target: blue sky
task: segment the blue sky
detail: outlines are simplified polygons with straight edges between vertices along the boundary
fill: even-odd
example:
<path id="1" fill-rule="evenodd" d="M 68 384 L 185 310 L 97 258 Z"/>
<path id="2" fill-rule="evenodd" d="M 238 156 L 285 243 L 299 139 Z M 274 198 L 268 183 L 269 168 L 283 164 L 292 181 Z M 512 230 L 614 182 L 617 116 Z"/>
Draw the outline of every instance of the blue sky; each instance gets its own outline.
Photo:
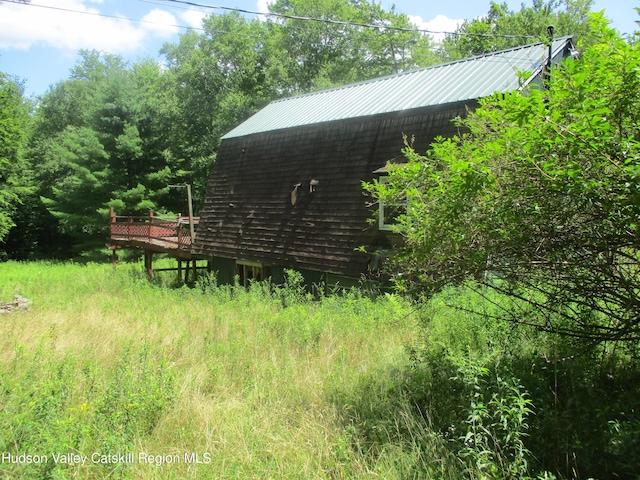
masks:
<path id="1" fill-rule="evenodd" d="M 0 71 L 13 75 L 26 81 L 26 90 L 29 95 L 43 94 L 53 84 L 68 77 L 69 71 L 77 61 L 77 53 L 80 48 L 96 49 L 120 55 L 125 59 L 133 61 L 142 57 L 150 57 L 161 61 L 159 51 L 164 42 L 177 42 L 179 33 L 185 31 L 185 27 L 199 27 L 204 15 L 211 12 L 222 14 L 225 10 L 214 10 L 183 6 L 164 0 L 32 0 L 30 5 L 16 4 L 14 0 L 0 0 Z M 489 0 L 450 0 L 445 2 L 429 0 L 377 0 L 388 11 L 394 4 L 397 12 L 406 13 L 419 27 L 435 31 L 453 31 L 459 22 L 486 14 L 489 8 Z M 615 28 L 624 33 L 631 33 L 638 29 L 635 21 L 640 18 L 633 8 L 640 5 L 639 0 L 595 0 L 595 10 L 603 10 Z M 263 12 L 267 10 L 267 0 L 196 0 L 196 3 L 238 8 Z M 518 11 L 522 2 L 530 4 L 531 0 L 508 0 L 508 5 Z"/>

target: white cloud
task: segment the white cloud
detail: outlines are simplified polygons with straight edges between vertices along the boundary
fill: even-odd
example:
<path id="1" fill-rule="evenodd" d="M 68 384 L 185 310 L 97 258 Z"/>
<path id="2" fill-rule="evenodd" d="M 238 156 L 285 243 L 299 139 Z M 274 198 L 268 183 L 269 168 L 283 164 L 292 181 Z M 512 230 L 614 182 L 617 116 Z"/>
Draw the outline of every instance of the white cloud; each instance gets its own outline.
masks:
<path id="1" fill-rule="evenodd" d="M 266 13 L 270 10 L 268 10 L 268 6 L 273 3 L 274 3 L 275 0 L 257 0 L 256 5 L 256 10 L 262 13 Z"/>
<path id="2" fill-rule="evenodd" d="M 157 35 L 163 37 L 169 37 L 179 32 L 179 28 L 176 26 L 177 21 L 173 14 L 163 10 L 158 9 L 154 9 L 142 18 L 142 20 L 149 23 L 143 23 L 143 27 L 153 32 Z"/>
<path id="3" fill-rule="evenodd" d="M 464 19 L 451 19 L 439 13 L 436 17 L 426 22 L 422 17 L 409 15 L 408 17 L 411 22 L 418 26 L 418 28 L 436 32 L 454 32 L 458 26 L 464 22 Z M 429 35 L 438 43 L 444 39 L 444 33 L 434 33 Z"/>
<path id="4" fill-rule="evenodd" d="M 194 8 L 190 8 L 179 16 L 190 26 L 196 28 L 202 28 L 202 22 L 208 14 L 200 10 Z"/>
<path id="5" fill-rule="evenodd" d="M 34 46 L 42 46 L 53 47 L 71 54 L 82 48 L 96 49 L 118 54 L 135 52 L 143 48 L 145 40 L 154 37 L 166 38 L 177 31 L 176 27 L 166 26 L 176 24 L 176 18 L 171 14 L 155 8 L 145 16 L 144 20 L 157 23 L 162 25 L 132 22 L 125 18 L 110 18 L 94 15 L 100 13 L 98 9 L 88 6 L 86 0 L 39 0 L 38 4 L 52 8 L 44 8 L 34 5 L 21 5 L 13 3 L 0 2 L 0 49 L 11 50 L 27 50 Z M 87 0 L 96 4 L 103 0 Z"/>

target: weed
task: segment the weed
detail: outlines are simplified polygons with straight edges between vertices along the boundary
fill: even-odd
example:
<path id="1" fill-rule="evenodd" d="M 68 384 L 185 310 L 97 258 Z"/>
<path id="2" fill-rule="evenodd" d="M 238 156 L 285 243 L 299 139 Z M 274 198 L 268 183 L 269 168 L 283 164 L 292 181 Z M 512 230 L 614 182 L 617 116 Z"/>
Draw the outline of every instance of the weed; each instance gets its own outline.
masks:
<path id="1" fill-rule="evenodd" d="M 460 456 L 468 462 L 467 471 L 471 477 L 505 479 L 521 479 L 528 477 L 528 458 L 531 454 L 526 447 L 523 440 L 529 427 L 527 419 L 532 412 L 532 403 L 518 381 L 505 368 L 500 372 L 492 371 L 468 358 L 463 358 L 459 363 L 459 376 L 470 397 L 465 435 L 459 437 L 463 444 L 460 450 Z"/>
<path id="2" fill-rule="evenodd" d="M 168 288 L 170 281 L 149 282 L 141 265 L 56 264 L 7 262 L 0 265 L 0 299 L 11 299 L 17 292 L 33 301 L 30 310 L 3 315 L 0 342 L 0 451 L 16 455 L 119 453 L 170 455 L 199 453 L 201 462 L 162 464 L 123 461 L 87 465 L 52 462 L 0 463 L 2 478 L 134 478 L 157 479 L 206 478 L 416 478 L 435 479 L 482 478 L 638 478 L 640 467 L 635 454 L 640 448 L 640 363 L 636 350 L 605 348 L 576 355 L 577 345 L 530 330 L 495 321 L 500 299 L 480 296 L 464 286 L 446 291 L 423 308 L 396 295 L 381 294 L 373 299 L 355 289 L 311 298 L 293 272 L 280 287 L 257 281 L 248 287 L 218 285 L 214 275 L 200 280 L 196 288 Z"/>

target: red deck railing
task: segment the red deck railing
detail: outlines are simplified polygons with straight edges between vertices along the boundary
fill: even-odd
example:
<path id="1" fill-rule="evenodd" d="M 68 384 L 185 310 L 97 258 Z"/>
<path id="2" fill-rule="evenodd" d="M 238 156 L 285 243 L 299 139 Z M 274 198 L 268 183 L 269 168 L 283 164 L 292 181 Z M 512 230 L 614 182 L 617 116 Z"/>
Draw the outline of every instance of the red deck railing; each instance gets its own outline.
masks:
<path id="1" fill-rule="evenodd" d="M 132 243 L 147 244 L 169 249 L 190 251 L 192 242 L 189 217 L 179 215 L 174 217 L 156 216 L 151 212 L 146 216 L 118 216 L 111 208 L 110 221 L 110 239 L 113 243 Z M 199 218 L 194 216 L 193 221 L 194 226 L 198 224 Z"/>

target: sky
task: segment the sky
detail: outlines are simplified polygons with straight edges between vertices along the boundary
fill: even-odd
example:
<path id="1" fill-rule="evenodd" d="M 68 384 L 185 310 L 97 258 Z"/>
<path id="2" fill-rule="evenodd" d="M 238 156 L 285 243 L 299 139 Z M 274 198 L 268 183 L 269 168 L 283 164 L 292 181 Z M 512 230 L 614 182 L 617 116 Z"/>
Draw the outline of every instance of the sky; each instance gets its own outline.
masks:
<path id="1" fill-rule="evenodd" d="M 31 0 L 28 6 L 13 0 L 0 0 L 0 71 L 24 80 L 27 96 L 43 94 L 54 84 L 69 77 L 69 72 L 77 62 L 79 49 L 94 49 L 122 56 L 126 60 L 133 62 L 141 58 L 153 58 L 161 63 L 160 49 L 165 42 L 177 43 L 180 34 L 188 28 L 199 28 L 205 15 L 212 13 L 223 14 L 225 9 L 211 9 L 181 4 L 166 0 Z M 395 5 L 395 12 L 407 14 L 413 22 L 421 28 L 433 31 L 453 31 L 463 20 L 476 18 L 488 12 L 490 0 L 375 0 L 387 11 Z M 594 0 L 595 11 L 605 10 L 605 15 L 619 32 L 630 34 L 640 29 L 635 21 L 640 19 L 634 8 L 640 6 L 640 0 Z M 266 13 L 268 0 L 194 0 L 190 3 L 221 6 Z M 531 0 L 507 0 L 509 8 L 518 11 L 522 2 L 530 6 Z"/>

